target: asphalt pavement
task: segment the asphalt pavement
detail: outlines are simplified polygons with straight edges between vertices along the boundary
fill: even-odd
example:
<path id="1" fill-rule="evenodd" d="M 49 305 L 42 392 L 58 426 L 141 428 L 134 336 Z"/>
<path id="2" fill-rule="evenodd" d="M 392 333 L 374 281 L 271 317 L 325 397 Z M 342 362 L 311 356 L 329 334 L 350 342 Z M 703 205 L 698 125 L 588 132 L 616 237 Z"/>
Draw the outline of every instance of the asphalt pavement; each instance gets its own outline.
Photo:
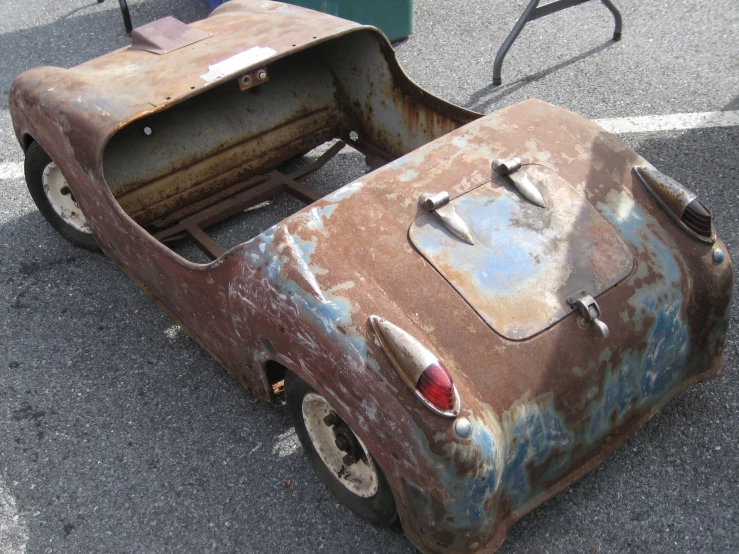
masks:
<path id="1" fill-rule="evenodd" d="M 252 397 L 104 256 L 77 249 L 50 230 L 28 196 L 21 172 L 22 152 L 13 135 L 6 94 L 16 74 L 40 64 L 70 67 L 128 43 L 116 1 L 95 4 L 92 0 L 3 0 L 0 38 L 0 553 L 270 552 L 407 553 L 415 550 L 400 531 L 373 528 L 340 506 L 314 475 L 298 444 L 285 407 L 264 404 Z M 438 96 L 485 113 L 533 96 L 593 118 L 739 110 L 739 4 L 733 0 L 654 1 L 616 0 L 624 16 L 623 41 L 611 42 L 612 18 L 600 2 L 591 2 L 529 24 L 509 53 L 503 68 L 504 86 L 491 86 L 494 54 L 528 1 L 522 0 L 416 0 L 414 34 L 396 48 L 408 76 Z M 500 553 L 739 552 L 739 408 L 737 314 L 735 309 L 726 349 L 727 367 L 721 376 L 678 397 L 598 468 L 513 526 Z M 739 126 L 626 134 L 620 138 L 665 172 L 694 189 L 712 210 L 716 226 L 732 253 L 739 243 Z M 188 23 L 210 13 L 202 0 L 130 0 L 135 26 L 171 14 Z M 339 186 L 365 171 L 358 155 L 338 156 L 316 186 Z M 278 199 L 257 217 L 258 228 L 273 224 L 293 209 L 289 199 Z M 217 230 L 228 241 L 233 231 L 226 227 Z"/>

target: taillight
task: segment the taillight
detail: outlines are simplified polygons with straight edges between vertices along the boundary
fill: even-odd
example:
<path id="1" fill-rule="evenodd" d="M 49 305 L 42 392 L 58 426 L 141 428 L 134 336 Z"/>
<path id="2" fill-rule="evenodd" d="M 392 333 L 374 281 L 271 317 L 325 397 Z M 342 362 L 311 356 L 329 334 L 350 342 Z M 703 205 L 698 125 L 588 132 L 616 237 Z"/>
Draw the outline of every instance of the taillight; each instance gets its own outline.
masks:
<path id="1" fill-rule="evenodd" d="M 675 222 L 697 240 L 711 244 L 715 241 L 715 234 L 713 230 L 710 211 L 697 197 L 697 195 L 673 179 L 653 168 L 643 167 L 634 167 L 633 169 L 640 182 Z"/>
<path id="2" fill-rule="evenodd" d="M 420 400 L 429 408 L 438 414 L 449 417 L 455 417 L 460 411 L 460 399 L 450 373 L 438 357 L 422 345 L 419 341 L 397 326 L 383 319 L 373 315 L 370 321 L 384 349 L 398 373 L 403 380 Z"/>
<path id="3" fill-rule="evenodd" d="M 711 214 L 704 204 L 696 197 L 686 207 L 681 219 L 687 226 L 700 235 L 707 238 L 712 238 L 712 232 Z"/>

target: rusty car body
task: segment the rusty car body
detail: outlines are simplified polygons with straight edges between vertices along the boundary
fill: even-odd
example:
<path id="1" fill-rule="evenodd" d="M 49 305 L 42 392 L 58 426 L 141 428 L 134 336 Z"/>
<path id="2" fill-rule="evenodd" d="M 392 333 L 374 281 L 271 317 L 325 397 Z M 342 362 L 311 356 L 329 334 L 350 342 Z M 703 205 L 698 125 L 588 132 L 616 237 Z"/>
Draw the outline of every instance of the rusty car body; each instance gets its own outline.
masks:
<path id="1" fill-rule="evenodd" d="M 402 71 L 386 38 L 378 30 L 280 2 L 233 0 L 205 19 L 186 26 L 168 18 L 135 30 L 132 45 L 70 69 L 39 67 L 18 76 L 9 94 L 16 136 L 25 151 L 44 149 L 51 161 L 41 168 L 47 188 L 54 170 L 85 219 L 75 230 L 84 233 L 248 389 L 265 401 L 274 401 L 277 383 L 293 374 L 323 396 L 386 476 L 405 533 L 422 552 L 492 552 L 501 544 L 511 523 L 592 469 L 676 395 L 693 384 L 715 377 L 722 368 L 734 273 L 725 246 L 712 228 L 697 238 L 671 210 L 695 199 L 612 135 L 582 117 L 537 100 L 527 100 L 484 117 L 438 99 L 411 82 Z M 278 224 L 226 251 L 203 229 L 285 191 L 308 205 Z M 398 367 L 416 344 L 442 361 L 454 383 L 454 405 L 445 411 L 431 410 Z M 300 180 L 346 144 L 364 154 L 373 171 L 321 198 Z M 276 168 L 329 141 L 317 163 L 286 174 Z M 211 261 L 191 263 L 168 246 L 190 237 Z M 383 333 L 416 341 L 408 351 L 397 350 Z M 62 219 L 80 215 L 56 210 Z"/>

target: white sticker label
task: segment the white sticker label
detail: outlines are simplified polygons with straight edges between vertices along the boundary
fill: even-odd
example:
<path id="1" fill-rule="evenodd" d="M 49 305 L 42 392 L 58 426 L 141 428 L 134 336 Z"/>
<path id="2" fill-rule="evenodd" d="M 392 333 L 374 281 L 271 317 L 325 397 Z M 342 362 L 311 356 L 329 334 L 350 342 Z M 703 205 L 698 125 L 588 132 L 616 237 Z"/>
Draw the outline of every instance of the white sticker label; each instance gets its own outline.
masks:
<path id="1" fill-rule="evenodd" d="M 213 65 L 210 65 L 208 73 L 201 75 L 201 78 L 208 82 L 218 79 L 222 77 L 253 65 L 272 56 L 277 53 L 274 49 L 266 47 L 253 47 Z"/>

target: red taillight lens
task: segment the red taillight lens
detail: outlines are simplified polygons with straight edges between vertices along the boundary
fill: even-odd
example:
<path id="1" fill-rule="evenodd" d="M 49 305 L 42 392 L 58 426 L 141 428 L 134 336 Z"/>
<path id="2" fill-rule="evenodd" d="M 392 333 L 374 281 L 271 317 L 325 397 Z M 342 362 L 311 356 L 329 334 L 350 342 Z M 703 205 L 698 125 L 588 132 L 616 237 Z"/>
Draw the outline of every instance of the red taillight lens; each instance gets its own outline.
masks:
<path id="1" fill-rule="evenodd" d="M 460 397 L 454 385 L 449 371 L 434 353 L 424 346 L 415 338 L 399 327 L 373 314 L 369 319 L 382 346 L 402 380 L 412 390 L 414 394 L 427 408 L 444 417 L 457 417 L 461 407 Z"/>
<path id="2" fill-rule="evenodd" d="M 419 378 L 416 387 L 419 393 L 430 403 L 442 411 L 451 411 L 454 407 L 454 390 L 452 380 L 448 371 L 439 361 L 428 366 L 423 372 Z"/>
<path id="3" fill-rule="evenodd" d="M 695 198 L 687 206 L 681 218 L 682 222 L 696 233 L 704 237 L 710 238 L 712 236 L 711 215 L 708 209 L 699 199 Z"/>

